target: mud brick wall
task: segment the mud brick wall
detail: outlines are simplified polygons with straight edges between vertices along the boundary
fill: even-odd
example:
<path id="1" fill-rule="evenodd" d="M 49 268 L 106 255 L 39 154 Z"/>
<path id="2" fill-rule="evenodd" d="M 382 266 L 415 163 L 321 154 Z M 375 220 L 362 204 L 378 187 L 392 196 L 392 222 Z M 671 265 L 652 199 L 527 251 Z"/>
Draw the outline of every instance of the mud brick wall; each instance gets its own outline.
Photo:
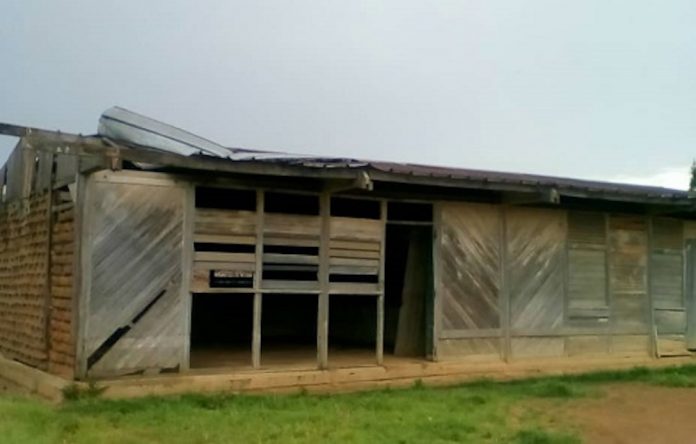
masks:
<path id="1" fill-rule="evenodd" d="M 49 219 L 48 214 L 49 198 L 46 193 L 26 199 L 9 203 L 0 207 L 0 351 L 4 356 L 35 367 L 47 368 L 47 337 L 45 328 L 47 313 L 45 288 L 47 283 Z"/>
<path id="2" fill-rule="evenodd" d="M 73 310 L 73 269 L 74 247 L 74 207 L 71 206 L 53 213 L 53 221 L 51 245 L 51 262 L 50 266 L 51 280 L 51 300 L 49 328 L 49 372 L 68 378 L 74 376 L 75 348 L 72 320 Z"/>

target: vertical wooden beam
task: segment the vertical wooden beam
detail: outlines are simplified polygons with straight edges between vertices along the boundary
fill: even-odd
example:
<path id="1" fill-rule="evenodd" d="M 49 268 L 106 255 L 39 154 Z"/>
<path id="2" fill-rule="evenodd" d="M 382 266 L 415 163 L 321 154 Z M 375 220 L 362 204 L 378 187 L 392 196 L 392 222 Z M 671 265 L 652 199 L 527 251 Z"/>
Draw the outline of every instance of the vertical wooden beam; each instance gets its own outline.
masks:
<path id="1" fill-rule="evenodd" d="M 383 199 L 380 203 L 380 220 L 382 227 L 382 233 L 380 243 L 380 258 L 378 284 L 379 288 L 379 294 L 376 303 L 377 322 L 376 329 L 376 361 L 378 365 L 383 365 L 384 345 L 384 322 L 385 312 L 384 308 L 385 294 L 385 274 L 386 252 L 386 238 L 387 202 Z"/>
<path id="2" fill-rule="evenodd" d="M 433 239 L 432 244 L 433 288 L 433 323 L 432 354 L 431 358 L 434 362 L 439 360 L 439 342 L 442 330 L 442 319 L 443 317 L 441 297 L 442 293 L 440 290 L 442 273 L 441 266 L 440 252 L 441 250 L 440 245 L 442 233 L 442 204 L 436 201 L 433 205 Z"/>
<path id="3" fill-rule="evenodd" d="M 327 192 L 323 192 L 320 197 L 320 212 L 321 224 L 319 260 L 319 273 L 320 293 L 318 299 L 317 330 L 317 359 L 319 369 L 326 369 L 328 366 L 328 334 L 329 312 L 329 256 L 330 234 L 330 194 Z"/>
<path id="4" fill-rule="evenodd" d="M 562 317 L 564 326 L 568 325 L 569 317 L 568 315 L 569 311 L 569 278 L 570 274 L 569 269 L 569 222 L 570 215 L 569 211 L 564 211 L 565 215 L 564 219 L 563 258 L 562 273 L 563 271 L 563 312 Z M 567 348 L 568 338 L 565 337 L 563 347 L 563 356 L 568 356 Z"/>
<path id="5" fill-rule="evenodd" d="M 73 314 L 76 350 L 75 359 L 76 369 L 76 378 L 85 379 L 87 375 L 87 357 L 85 351 L 85 344 L 89 318 L 89 300 L 91 284 L 91 222 L 92 206 L 91 195 L 92 191 L 90 178 L 77 172 L 76 177 L 75 221 L 75 253 L 73 274 L 75 281 L 75 290 L 73 296 Z"/>
<path id="6" fill-rule="evenodd" d="M 507 215 L 506 206 L 500 206 L 500 233 L 499 237 L 500 245 L 500 297 L 501 317 L 500 321 L 502 341 L 502 357 L 505 362 L 510 362 L 512 357 L 511 346 L 511 311 L 509 282 L 508 261 L 507 253 L 508 249 L 507 234 Z"/>
<path id="7" fill-rule="evenodd" d="M 183 209 L 182 262 L 180 293 L 180 302 L 182 307 L 183 325 L 183 342 L 182 355 L 180 359 L 180 371 L 184 372 L 190 369 L 191 324 L 192 308 L 192 295 L 190 291 L 191 276 L 193 264 L 194 248 L 193 236 L 195 220 L 195 186 L 190 183 L 185 185 L 183 196 Z"/>
<path id="8" fill-rule="evenodd" d="M 616 327 L 616 310 L 614 302 L 613 291 L 611 283 L 611 229 L 610 225 L 611 221 L 611 215 L 605 212 L 605 266 L 606 292 L 607 302 L 609 309 L 609 326 L 608 349 L 609 354 L 613 353 L 614 346 L 613 346 Z"/>
<path id="9" fill-rule="evenodd" d="M 647 305 L 648 315 L 650 343 L 650 353 L 652 357 L 659 358 L 659 347 L 657 326 L 655 322 L 653 297 L 652 284 L 652 276 L 651 278 L 653 263 L 652 255 L 653 247 L 653 217 L 649 216 L 647 218 L 647 253 L 646 264 L 646 290 L 648 301 Z"/>
<path id="10" fill-rule="evenodd" d="M 23 137 L 20 142 L 22 149 L 21 155 L 22 175 L 20 198 L 27 198 L 31 195 L 36 171 L 36 151 Z"/>
<path id="11" fill-rule="evenodd" d="M 263 264 L 263 244 L 264 222 L 264 205 L 265 195 L 262 190 L 257 190 L 256 195 L 256 204 L 257 204 L 255 256 L 255 271 L 253 281 L 254 294 L 253 307 L 252 354 L 252 365 L 255 370 L 261 367 L 261 333 L 262 311 L 262 300 L 263 296 L 261 291 Z"/>

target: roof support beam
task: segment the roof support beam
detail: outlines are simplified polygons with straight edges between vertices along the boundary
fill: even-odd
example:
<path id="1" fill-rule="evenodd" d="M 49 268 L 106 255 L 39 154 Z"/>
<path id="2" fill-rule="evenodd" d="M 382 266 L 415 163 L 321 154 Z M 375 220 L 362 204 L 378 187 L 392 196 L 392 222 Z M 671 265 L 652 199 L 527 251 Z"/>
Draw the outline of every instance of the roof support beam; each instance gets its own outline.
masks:
<path id="1" fill-rule="evenodd" d="M 551 204 L 556 205 L 560 204 L 560 195 L 557 189 L 553 188 L 542 190 L 536 192 L 527 193 L 511 192 L 503 193 L 502 198 L 502 203 L 512 205 L 528 205 Z"/>

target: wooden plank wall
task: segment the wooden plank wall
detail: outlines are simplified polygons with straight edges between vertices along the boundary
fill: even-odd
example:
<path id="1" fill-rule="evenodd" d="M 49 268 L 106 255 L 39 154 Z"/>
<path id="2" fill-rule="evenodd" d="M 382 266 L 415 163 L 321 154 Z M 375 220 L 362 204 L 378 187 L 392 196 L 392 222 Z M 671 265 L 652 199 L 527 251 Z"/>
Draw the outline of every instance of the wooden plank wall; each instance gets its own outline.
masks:
<path id="1" fill-rule="evenodd" d="M 240 253 L 196 252 L 194 260 L 194 272 L 191 291 L 195 293 L 211 293 L 252 292 L 251 288 L 215 288 L 210 285 L 210 273 L 214 270 L 247 271 L 262 275 L 264 271 L 295 271 L 317 273 L 319 264 L 319 252 L 321 229 L 321 220 L 320 216 L 271 213 L 264 213 L 261 244 L 264 248 L 261 270 L 256 270 L 256 252 Z M 330 216 L 329 229 L 329 275 L 334 276 L 377 276 L 380 271 L 381 245 L 383 222 L 379 220 Z M 194 241 L 225 244 L 256 245 L 258 212 L 232 210 L 197 208 Z M 262 279 L 260 285 L 262 292 L 292 292 L 319 293 L 319 277 L 305 280 L 280 280 L 269 278 Z M 377 283 L 344 283 L 331 281 L 329 291 L 334 294 L 376 294 L 380 292 Z M 304 248 L 311 250 L 302 254 L 269 252 L 272 247 Z"/>
<path id="2" fill-rule="evenodd" d="M 646 218 L 638 216 L 619 216 L 611 215 L 609 219 L 609 283 L 611 302 L 612 353 L 626 355 L 643 354 L 650 349 L 650 305 L 647 281 L 648 251 L 648 222 Z"/>
<path id="3" fill-rule="evenodd" d="M 523 357 L 617 355 L 650 355 L 656 346 L 661 355 L 682 354 L 686 351 L 687 305 L 684 289 L 684 239 L 689 236 L 688 226 L 677 220 L 600 213 L 441 202 L 437 218 L 438 248 L 436 323 L 440 325 L 436 343 L 438 359 L 491 357 L 499 359 Z M 652 342 L 652 333 L 656 333 L 656 344 Z"/>
<path id="4" fill-rule="evenodd" d="M 185 332 L 186 304 L 180 290 L 182 275 L 184 203 L 185 189 L 169 181 L 130 181 L 128 177 L 114 173 L 99 173 L 88 183 L 85 219 L 87 252 L 83 265 L 88 287 L 83 289 L 85 313 L 84 338 L 80 358 L 88 376 L 118 375 L 142 371 L 156 371 L 181 367 L 187 343 Z"/>
<path id="5" fill-rule="evenodd" d="M 556 335 L 556 331 L 562 329 L 564 312 L 565 224 L 565 213 L 560 211 L 518 208 L 509 208 L 506 212 L 506 268 L 508 275 L 509 309 L 511 336 L 510 350 L 512 357 L 545 356 L 559 356 L 563 354 L 564 342 L 563 338 Z"/>
<path id="6" fill-rule="evenodd" d="M 687 347 L 690 351 L 696 349 L 696 221 L 684 221 L 683 225 L 684 229 L 683 233 L 684 239 L 684 294 L 685 306 L 687 314 L 686 343 Z"/>
<path id="7" fill-rule="evenodd" d="M 686 343 L 687 316 L 684 289 L 684 223 L 678 219 L 655 218 L 652 222 L 652 241 L 650 245 L 650 292 L 652 297 L 653 317 L 655 325 L 656 341 L 656 352 L 661 355 L 682 355 L 687 353 Z"/>
<path id="8" fill-rule="evenodd" d="M 256 211 L 222 208 L 196 207 L 192 249 L 197 250 L 197 245 L 208 244 L 207 251 L 196 251 L 194 255 L 194 269 L 190 287 L 191 293 L 216 293 L 230 295 L 243 293 L 255 295 L 252 365 L 260 367 L 262 299 L 264 294 L 277 293 L 287 294 L 317 294 L 320 298 L 320 321 L 327 313 L 329 296 L 337 294 L 380 297 L 383 293 L 383 260 L 385 219 L 330 216 L 330 197 L 304 194 L 309 199 L 316 198 L 321 214 L 294 214 L 265 211 L 265 191 L 259 190 L 256 195 Z M 217 273 L 225 273 L 230 276 L 244 276 L 249 282 L 238 281 L 234 286 L 214 286 L 213 277 Z M 319 328 L 319 366 L 326 365 L 326 334 Z M 223 252 L 224 245 L 244 252 Z M 224 189 L 217 189 L 221 194 L 216 198 L 224 200 Z M 378 345 L 376 360 L 381 361 L 380 345 Z M 320 266 L 323 256 L 327 267 Z M 208 251 L 218 247 L 220 251 Z"/>
<path id="9" fill-rule="evenodd" d="M 608 289 L 608 272 L 607 217 L 604 213 L 571 211 L 568 215 L 568 231 L 567 235 L 568 257 L 568 274 L 565 324 L 566 330 L 574 330 L 566 339 L 565 348 L 566 354 L 570 356 L 599 355 L 608 353 L 610 348 L 609 327 L 610 307 Z"/>
<path id="10" fill-rule="evenodd" d="M 441 298 L 441 304 L 440 341 L 438 351 L 440 357 L 461 355 L 499 358 L 502 352 L 501 327 L 501 246 L 502 214 L 500 208 L 492 205 L 458 203 L 443 206 L 440 216 L 441 233 L 438 237 L 441 268 L 437 291 Z"/>

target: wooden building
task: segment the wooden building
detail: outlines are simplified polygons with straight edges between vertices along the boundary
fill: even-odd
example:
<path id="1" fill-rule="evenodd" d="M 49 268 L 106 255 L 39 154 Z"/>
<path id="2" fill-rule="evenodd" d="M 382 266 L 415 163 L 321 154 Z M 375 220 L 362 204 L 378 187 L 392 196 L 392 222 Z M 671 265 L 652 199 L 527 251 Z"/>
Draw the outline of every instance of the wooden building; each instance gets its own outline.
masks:
<path id="1" fill-rule="evenodd" d="M 21 138 L 0 175 L 0 355 L 69 379 L 97 379 L 144 373 L 235 371 L 380 365 L 387 359 L 501 361 L 543 357 L 547 358 L 687 355 L 696 345 L 696 309 L 693 278 L 696 261 L 696 207 L 685 191 L 547 177 L 343 159 L 330 159 L 225 147 L 116 107 L 103 114 L 98 135 L 86 136 L 1 124 L 0 133 Z"/>

